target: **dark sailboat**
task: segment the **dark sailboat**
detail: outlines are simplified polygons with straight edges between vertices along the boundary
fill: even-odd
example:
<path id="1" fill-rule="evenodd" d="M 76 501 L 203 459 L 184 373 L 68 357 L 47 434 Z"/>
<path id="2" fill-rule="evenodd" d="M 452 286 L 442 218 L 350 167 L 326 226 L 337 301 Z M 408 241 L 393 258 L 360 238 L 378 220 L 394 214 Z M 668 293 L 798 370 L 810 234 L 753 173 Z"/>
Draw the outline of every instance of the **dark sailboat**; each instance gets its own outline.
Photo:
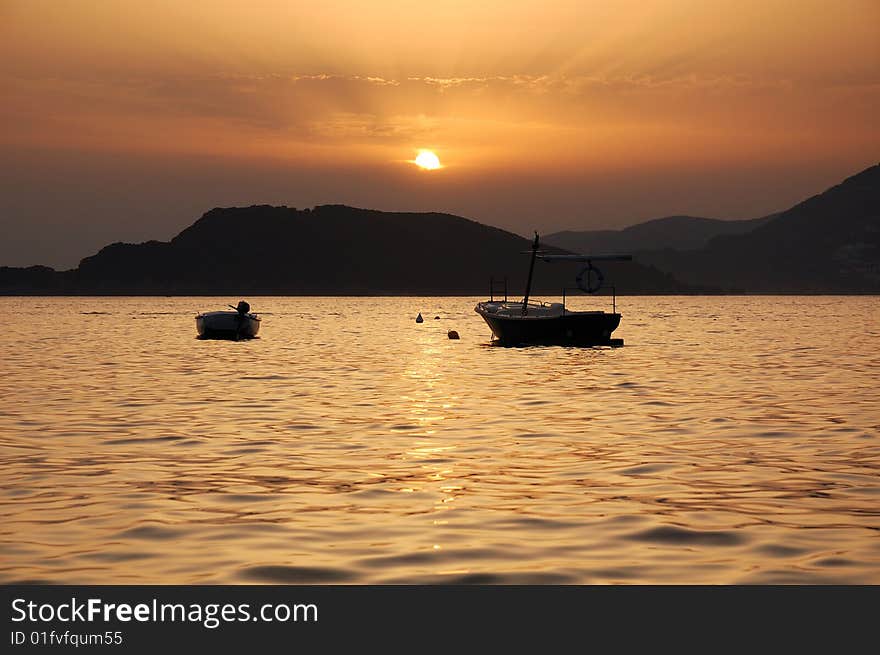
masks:
<path id="1" fill-rule="evenodd" d="M 535 261 L 539 258 L 546 262 L 577 262 L 585 264 L 576 278 L 577 286 L 583 292 L 593 294 L 606 287 L 603 274 L 593 263 L 597 261 L 631 261 L 632 255 L 574 255 L 545 253 L 539 250 L 539 238 L 537 232 L 532 246 L 530 264 L 525 293 L 523 301 L 508 301 L 506 291 L 504 301 L 494 299 L 494 285 L 490 281 L 490 300 L 476 304 L 475 310 L 486 321 L 498 343 L 505 345 L 536 344 L 550 344 L 592 346 L 600 345 L 623 346 L 623 339 L 612 339 L 611 334 L 619 325 L 622 316 L 616 311 L 616 291 L 612 285 L 612 312 L 598 311 L 573 311 L 566 309 L 564 288 L 562 303 L 550 303 L 530 301 Z"/>

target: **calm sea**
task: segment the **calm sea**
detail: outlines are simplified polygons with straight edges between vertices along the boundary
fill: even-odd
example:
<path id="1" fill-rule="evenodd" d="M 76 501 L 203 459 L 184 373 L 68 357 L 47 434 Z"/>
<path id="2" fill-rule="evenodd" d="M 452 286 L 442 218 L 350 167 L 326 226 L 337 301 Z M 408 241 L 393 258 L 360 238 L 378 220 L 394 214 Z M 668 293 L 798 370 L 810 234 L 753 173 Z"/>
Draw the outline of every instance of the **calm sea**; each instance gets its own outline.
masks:
<path id="1" fill-rule="evenodd" d="M 7 322 L 0 343 L 0 582 L 103 583 L 880 583 L 880 304 L 877 297 L 621 297 L 623 349 L 490 347 L 490 333 L 468 298 L 247 298 L 264 317 L 260 339 L 237 343 L 196 340 L 193 316 L 240 298 L 0 298 L 0 312 Z"/>

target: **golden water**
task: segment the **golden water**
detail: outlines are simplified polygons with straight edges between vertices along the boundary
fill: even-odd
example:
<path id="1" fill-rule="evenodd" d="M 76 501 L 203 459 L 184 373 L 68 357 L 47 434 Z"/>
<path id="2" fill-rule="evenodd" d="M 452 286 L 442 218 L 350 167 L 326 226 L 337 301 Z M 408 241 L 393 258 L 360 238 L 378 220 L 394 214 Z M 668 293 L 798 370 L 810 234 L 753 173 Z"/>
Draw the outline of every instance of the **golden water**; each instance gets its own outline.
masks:
<path id="1" fill-rule="evenodd" d="M 602 583 L 880 583 L 880 304 L 876 297 L 622 297 L 621 349 L 489 347 L 489 330 L 472 310 L 476 298 L 247 298 L 264 317 L 260 340 L 235 343 L 196 340 L 193 316 L 239 298 L 1 298 L 7 324 L 0 341 L 0 580 L 94 583 L 397 582 Z M 459 342 L 446 339 L 449 328 L 462 334 Z"/>

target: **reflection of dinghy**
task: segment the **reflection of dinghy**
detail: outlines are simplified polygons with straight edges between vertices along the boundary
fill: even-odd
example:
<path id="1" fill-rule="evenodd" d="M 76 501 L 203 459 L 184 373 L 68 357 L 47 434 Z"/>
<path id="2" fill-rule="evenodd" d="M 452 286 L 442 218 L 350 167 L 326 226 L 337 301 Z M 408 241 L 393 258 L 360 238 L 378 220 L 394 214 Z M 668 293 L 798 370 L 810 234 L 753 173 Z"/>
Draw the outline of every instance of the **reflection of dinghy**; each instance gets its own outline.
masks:
<path id="1" fill-rule="evenodd" d="M 571 311 L 565 307 L 565 289 L 562 303 L 538 303 L 529 301 L 535 259 L 539 257 L 547 262 L 572 261 L 587 264 L 577 277 L 578 288 L 586 293 L 594 293 L 604 287 L 604 278 L 599 270 L 593 265 L 592 261 L 628 261 L 632 259 L 630 255 L 567 255 L 540 253 L 537 232 L 531 251 L 531 260 L 525 296 L 521 302 L 507 301 L 505 284 L 505 299 L 501 301 L 494 298 L 477 304 L 475 311 L 483 317 L 500 344 L 511 345 L 537 343 L 583 345 L 622 345 L 622 339 L 611 339 L 611 334 L 619 325 L 621 316 L 616 311 L 616 302 L 612 299 L 612 313 L 601 311 Z"/>
<path id="2" fill-rule="evenodd" d="M 234 311 L 218 311 L 202 313 L 196 316 L 196 326 L 200 338 L 213 339 L 247 339 L 255 337 L 259 331 L 261 319 L 257 315 L 250 313 L 250 305 L 244 301 L 240 301 Z"/>

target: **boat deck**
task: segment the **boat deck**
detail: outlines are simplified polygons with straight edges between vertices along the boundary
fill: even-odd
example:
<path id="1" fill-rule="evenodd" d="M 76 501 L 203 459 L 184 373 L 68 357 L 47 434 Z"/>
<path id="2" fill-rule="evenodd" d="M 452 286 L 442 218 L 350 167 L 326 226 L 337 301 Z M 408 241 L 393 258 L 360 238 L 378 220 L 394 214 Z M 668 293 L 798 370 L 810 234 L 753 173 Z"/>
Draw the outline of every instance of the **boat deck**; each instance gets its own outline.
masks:
<path id="1" fill-rule="evenodd" d="M 527 303 L 527 312 L 523 315 L 523 303 L 510 301 L 486 301 L 478 304 L 476 311 L 482 315 L 487 314 L 500 317 L 514 317 L 527 319 L 556 318 L 571 315 L 595 315 L 606 313 L 601 311 L 573 311 L 566 309 L 563 303 L 554 303 L 532 302 Z"/>

